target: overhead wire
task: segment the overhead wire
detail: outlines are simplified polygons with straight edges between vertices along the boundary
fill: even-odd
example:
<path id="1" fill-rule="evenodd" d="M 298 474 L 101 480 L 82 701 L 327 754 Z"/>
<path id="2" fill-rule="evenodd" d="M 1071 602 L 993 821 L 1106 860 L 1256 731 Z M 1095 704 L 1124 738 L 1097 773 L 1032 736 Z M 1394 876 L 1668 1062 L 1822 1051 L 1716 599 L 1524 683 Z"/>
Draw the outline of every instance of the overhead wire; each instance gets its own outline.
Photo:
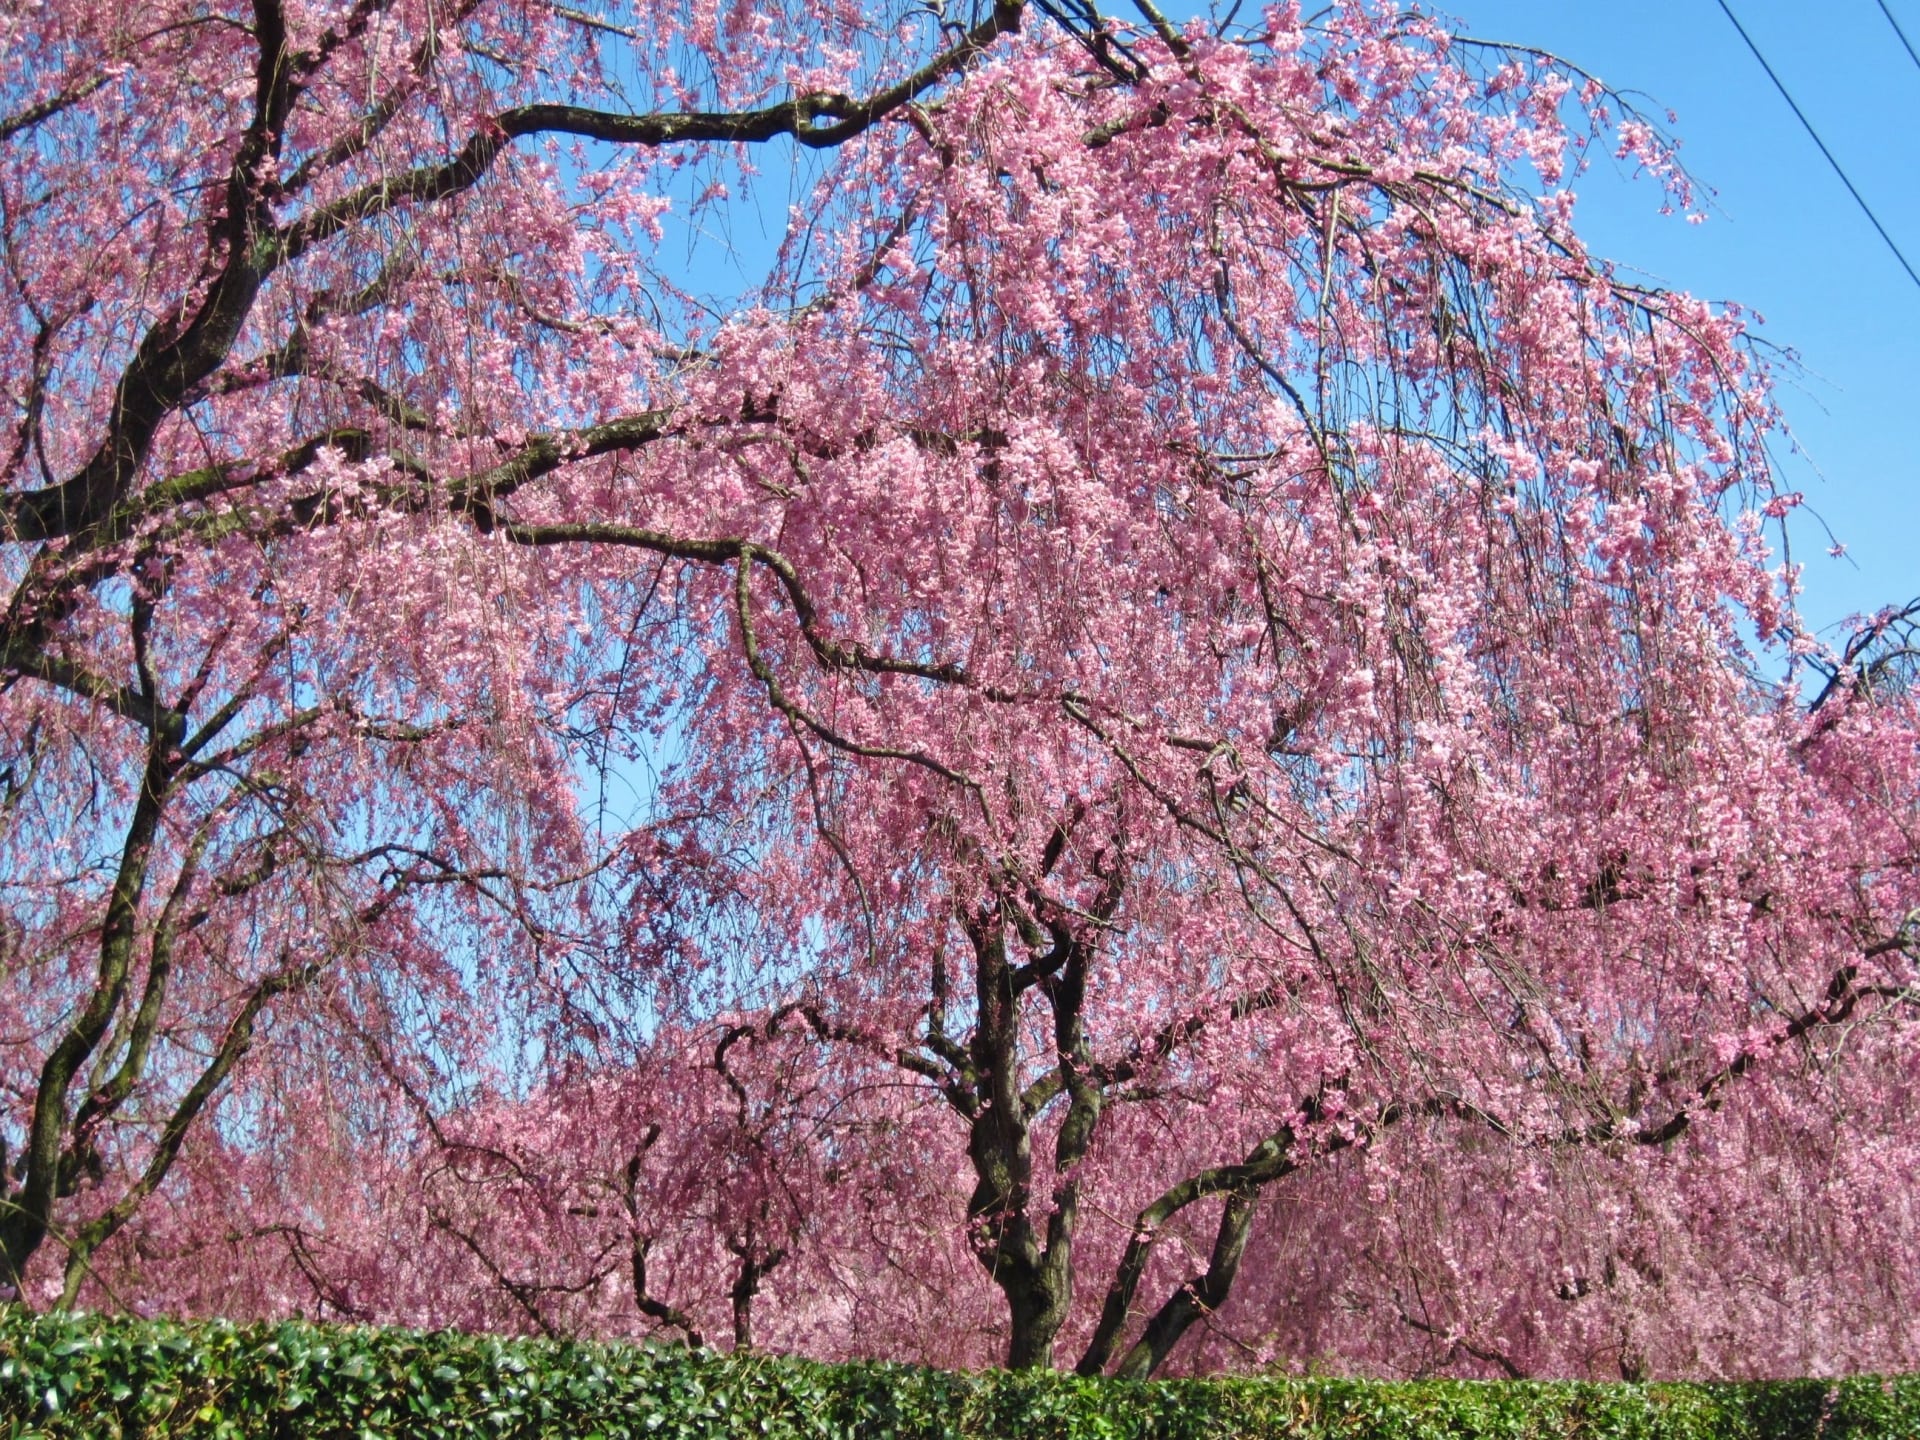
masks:
<path id="1" fill-rule="evenodd" d="M 1911 60 L 1915 63 L 1916 67 L 1920 67 L 1920 53 L 1916 53 L 1916 49 L 1885 0 L 1876 0 L 1881 12 L 1902 43 Z"/>
<path id="2" fill-rule="evenodd" d="M 1717 0 L 1719 6 L 1837 176 L 1916 287 L 1920 289 L 1920 276 L 1899 247 L 1784 84 L 1726 0 Z"/>

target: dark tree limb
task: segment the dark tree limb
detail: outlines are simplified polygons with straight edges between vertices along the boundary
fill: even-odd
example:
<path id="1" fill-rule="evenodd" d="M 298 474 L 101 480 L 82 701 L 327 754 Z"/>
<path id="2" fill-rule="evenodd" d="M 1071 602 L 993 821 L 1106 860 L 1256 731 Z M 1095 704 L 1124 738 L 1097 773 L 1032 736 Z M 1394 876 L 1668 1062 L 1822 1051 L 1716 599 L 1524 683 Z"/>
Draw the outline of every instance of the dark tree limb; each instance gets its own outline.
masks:
<path id="1" fill-rule="evenodd" d="M 21 1292 L 27 1263 L 46 1237 L 53 1219 L 68 1127 L 68 1103 L 72 1083 L 106 1035 L 121 1005 L 133 957 L 139 908 L 162 815 L 175 781 L 173 750 L 177 733 L 155 733 L 101 924 L 97 970 L 91 992 L 42 1065 L 34 1093 L 19 1188 L 0 1197 L 0 1284 Z"/>
<path id="2" fill-rule="evenodd" d="M 251 1048 L 259 1013 L 278 996 L 306 987 L 322 969 L 321 962 L 313 961 L 280 969 L 256 984 L 226 1029 L 212 1057 L 169 1116 L 141 1176 L 106 1211 L 74 1232 L 67 1240 L 68 1253 L 61 1304 L 71 1306 L 86 1275 L 90 1256 L 126 1223 L 164 1179 L 177 1158 L 187 1134 L 213 1094 Z"/>
<path id="3" fill-rule="evenodd" d="M 253 115 L 242 135 L 227 179 L 225 207 L 214 226 L 205 294 L 191 314 L 175 308 L 149 329 L 120 378 L 105 437 L 82 469 L 56 484 L 0 497 L 0 538 L 17 544 L 76 535 L 98 524 L 130 492 L 163 421 L 182 407 L 225 362 L 272 273 L 361 221 L 409 205 L 444 201 L 475 186 L 514 140 L 538 134 L 564 134 L 616 143 L 656 147 L 707 142 L 760 143 L 787 136 L 810 148 L 838 147 L 888 117 L 969 64 L 1001 36 L 1019 29 L 1025 0 L 998 0 L 990 14 L 958 41 L 899 82 L 862 98 L 812 92 L 756 111 L 627 115 L 562 104 L 531 104 L 500 112 L 452 158 L 370 183 L 281 227 L 269 208 L 275 189 L 267 173 L 279 152 L 286 120 L 305 82 L 340 44 L 363 29 L 388 0 L 364 0 L 310 52 L 289 53 L 278 0 L 257 0 L 254 29 L 259 45 Z"/>

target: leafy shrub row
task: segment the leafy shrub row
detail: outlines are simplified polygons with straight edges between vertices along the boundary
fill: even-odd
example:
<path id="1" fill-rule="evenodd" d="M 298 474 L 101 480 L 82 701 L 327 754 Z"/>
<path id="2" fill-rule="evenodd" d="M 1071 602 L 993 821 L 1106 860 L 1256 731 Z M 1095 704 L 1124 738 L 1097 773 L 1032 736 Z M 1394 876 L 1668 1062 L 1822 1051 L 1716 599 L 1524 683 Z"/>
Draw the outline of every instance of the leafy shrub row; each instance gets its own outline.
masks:
<path id="1" fill-rule="evenodd" d="M 250 1325 L 31 1315 L 11 1307 L 0 1311 L 0 1437 L 115 1437 L 444 1437 L 691 1440 L 977 1440 L 1242 1440 L 1773 1440 L 1885 1440 L 1920 1436 L 1920 1377 L 1736 1384 L 1621 1384 L 1232 1379 L 1132 1383 L 1047 1374 L 957 1374 L 884 1364 L 833 1365 L 764 1356 L 735 1358 L 684 1350 L 298 1324 Z"/>

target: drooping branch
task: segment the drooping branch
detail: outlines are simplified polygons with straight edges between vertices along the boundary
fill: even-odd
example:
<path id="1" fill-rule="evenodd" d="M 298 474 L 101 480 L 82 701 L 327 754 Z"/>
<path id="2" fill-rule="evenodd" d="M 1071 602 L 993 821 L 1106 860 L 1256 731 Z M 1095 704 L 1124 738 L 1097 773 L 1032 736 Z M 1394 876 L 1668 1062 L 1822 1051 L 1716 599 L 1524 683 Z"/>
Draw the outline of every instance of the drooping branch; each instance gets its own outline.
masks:
<path id="1" fill-rule="evenodd" d="M 444 13 L 429 12 L 428 33 L 415 48 L 402 77 L 386 90 L 358 119 L 329 144 L 300 162 L 293 174 L 273 188 L 278 198 L 303 192 L 314 179 L 364 152 L 397 117 L 430 73 L 442 50 L 445 35 L 475 11 L 482 0 L 461 0 Z M 308 74 L 316 70 L 323 52 L 316 46 L 314 59 L 305 68 Z M 354 18 L 357 22 L 372 6 L 358 6 Z M 343 32 L 335 29 L 328 34 L 344 38 Z"/>
<path id="2" fill-rule="evenodd" d="M 1909 985 L 1858 983 L 1859 966 L 1851 963 L 1835 971 L 1821 1001 L 1796 1016 L 1756 1044 L 1744 1046 L 1734 1058 L 1698 1082 L 1661 1125 L 1643 1126 L 1621 1110 L 1587 1127 L 1565 1131 L 1550 1139 L 1551 1144 L 1593 1144 L 1625 1139 L 1638 1146 L 1664 1146 L 1685 1135 L 1699 1114 L 1716 1112 L 1725 1102 L 1727 1089 L 1769 1057 L 1814 1032 L 1846 1023 L 1862 1001 L 1873 999 L 1920 1008 L 1920 991 Z M 1913 953 L 1915 940 L 1905 932 L 1868 949 L 1870 954 Z"/>
<path id="3" fill-rule="evenodd" d="M 794 1001 L 777 1006 L 756 1023 L 725 1026 L 715 1046 L 714 1067 L 745 1110 L 749 1098 L 743 1084 L 728 1066 L 727 1055 L 736 1044 L 764 1039 L 776 1039 L 788 1019 L 798 1016 L 820 1042 L 850 1046 L 935 1083 L 962 1114 L 971 1113 L 974 1103 L 965 1080 L 911 1046 L 892 1046 L 868 1028 L 836 1022 L 816 1003 L 809 1001 Z"/>
<path id="4" fill-rule="evenodd" d="M 1124 1085 L 1140 1079 L 1162 1064 L 1185 1044 L 1197 1038 L 1210 1026 L 1222 1021 L 1235 1022 L 1284 1004 L 1294 992 L 1292 987 L 1274 984 L 1239 996 L 1225 1005 L 1196 1011 L 1170 1022 L 1114 1060 L 1096 1064 L 1096 1071 L 1103 1083 L 1110 1085 Z"/>
<path id="5" fill-rule="evenodd" d="M 978 783 L 924 750 L 865 743 L 845 734 L 794 699 L 765 655 L 752 604 L 751 576 L 756 567 L 765 567 L 780 580 L 811 651 L 825 668 L 914 676 L 940 683 L 969 686 L 992 698 L 1005 698 L 1005 692 L 974 684 L 964 668 L 951 664 L 930 664 L 841 644 L 824 635 L 817 622 L 817 614 L 793 565 L 777 552 L 744 538 L 692 539 L 626 525 L 589 523 L 540 525 L 500 524 L 499 533 L 515 543 L 536 546 L 588 543 L 629 546 L 673 558 L 711 565 L 735 563 L 735 612 L 745 661 L 775 710 L 837 750 L 863 758 L 900 760 L 923 768 L 977 796 Z"/>
<path id="6" fill-rule="evenodd" d="M 1556 1148 L 1626 1142 L 1641 1146 L 1668 1146 L 1687 1132 L 1699 1113 L 1716 1111 L 1724 1102 L 1726 1090 L 1770 1055 L 1820 1028 L 1845 1023 L 1864 999 L 1920 1006 L 1920 996 L 1910 986 L 1858 984 L 1858 966 L 1848 965 L 1835 972 L 1821 1003 L 1802 1012 L 1759 1046 L 1748 1048 L 1696 1084 L 1688 1097 L 1661 1125 L 1643 1126 L 1621 1110 L 1592 1125 L 1531 1138 L 1518 1134 L 1503 1119 L 1457 1096 L 1432 1096 L 1418 1102 L 1390 1102 L 1366 1120 L 1353 1120 L 1302 1151 L 1290 1125 L 1261 1141 L 1242 1162 L 1198 1172 L 1166 1190 L 1137 1215 L 1094 1333 L 1076 1369 L 1086 1375 L 1105 1373 L 1114 1358 L 1146 1266 L 1169 1220 L 1191 1205 L 1220 1194 L 1227 1197 L 1206 1269 L 1182 1282 L 1151 1316 L 1143 1332 L 1122 1358 L 1114 1374 L 1138 1379 L 1155 1372 L 1193 1324 L 1225 1303 L 1237 1275 L 1261 1190 L 1306 1164 L 1347 1149 L 1369 1147 L 1383 1130 L 1413 1117 L 1456 1119 L 1516 1141 L 1524 1147 Z M 1908 949 L 1912 942 L 1903 935 L 1883 943 L 1882 953 Z M 1311 1119 L 1320 1107 L 1312 1098 L 1301 1109 Z"/>

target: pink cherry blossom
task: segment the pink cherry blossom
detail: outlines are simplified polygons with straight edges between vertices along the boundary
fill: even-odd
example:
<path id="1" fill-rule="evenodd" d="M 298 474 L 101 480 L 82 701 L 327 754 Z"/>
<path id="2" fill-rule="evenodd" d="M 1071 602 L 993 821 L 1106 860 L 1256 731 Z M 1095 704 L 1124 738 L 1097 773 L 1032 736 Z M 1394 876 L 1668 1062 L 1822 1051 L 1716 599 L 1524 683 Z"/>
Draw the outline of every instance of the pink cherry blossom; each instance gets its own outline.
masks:
<path id="1" fill-rule="evenodd" d="M 1913 1024 L 1920 897 L 1915 611 L 1887 610 L 1833 648 L 1801 629 L 1779 543 L 1800 497 L 1773 484 L 1771 380 L 1741 311 L 1630 284 L 1580 242 L 1571 185 L 1595 143 L 1692 205 L 1665 131 L 1577 71 L 1365 0 L 1177 27 L 1150 6 L 1080 29 L 1013 1 L 957 7 L 375 0 L 47 2 L 0 24 L 0 373 L 6 388 L 0 715 L 0 1281 L 31 1303 L 402 1321 L 1139 1374 L 1264 1363 L 1385 1373 L 1723 1375 L 1919 1365 Z M 720 298 L 701 243 L 784 225 L 763 271 Z"/>

